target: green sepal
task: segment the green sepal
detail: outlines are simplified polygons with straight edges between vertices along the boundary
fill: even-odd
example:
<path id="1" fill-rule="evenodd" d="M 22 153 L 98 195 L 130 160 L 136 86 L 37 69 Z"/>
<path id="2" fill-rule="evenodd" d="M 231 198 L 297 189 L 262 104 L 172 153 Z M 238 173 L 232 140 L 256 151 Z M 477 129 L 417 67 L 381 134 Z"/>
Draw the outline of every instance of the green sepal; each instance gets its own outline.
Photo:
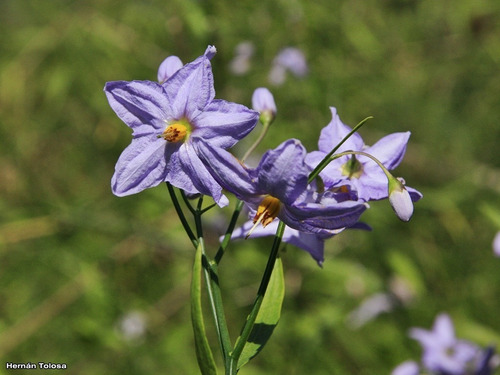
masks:
<path id="1" fill-rule="evenodd" d="M 285 291 L 285 287 L 283 269 L 281 260 L 277 257 L 273 270 L 268 287 L 265 294 L 259 311 L 256 318 L 254 326 L 239 358 L 237 368 L 239 369 L 259 353 L 271 336 L 280 318 Z"/>
<path id="2" fill-rule="evenodd" d="M 217 373 L 215 362 L 206 336 L 205 327 L 203 319 L 201 300 L 201 281 L 202 259 L 202 245 L 198 244 L 194 262 L 191 287 L 191 317 L 194 335 L 196 352 L 198 364 L 201 371 L 202 375 L 216 375 Z"/>

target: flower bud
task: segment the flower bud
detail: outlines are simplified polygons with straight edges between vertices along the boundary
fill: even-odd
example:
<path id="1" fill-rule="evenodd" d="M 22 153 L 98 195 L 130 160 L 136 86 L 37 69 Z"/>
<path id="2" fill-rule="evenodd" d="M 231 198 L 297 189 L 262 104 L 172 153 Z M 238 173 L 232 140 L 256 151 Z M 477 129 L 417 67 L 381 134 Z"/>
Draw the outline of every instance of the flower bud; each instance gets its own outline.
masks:
<path id="1" fill-rule="evenodd" d="M 168 56 L 160 65 L 158 71 L 158 81 L 161 83 L 165 82 L 168 79 L 173 75 L 181 68 L 183 67 L 183 64 L 179 57 L 175 56 Z"/>
<path id="2" fill-rule="evenodd" d="M 275 117 L 277 110 L 273 95 L 267 88 L 260 87 L 255 90 L 252 96 L 252 108 L 260 113 L 260 121 L 266 126 L 270 125 L 273 121 Z"/>
<path id="3" fill-rule="evenodd" d="M 413 205 L 412 200 L 409 193 L 404 185 L 404 180 L 396 178 L 392 176 L 389 179 L 389 201 L 394 211 L 400 220 L 405 221 L 409 221 L 413 213 Z"/>

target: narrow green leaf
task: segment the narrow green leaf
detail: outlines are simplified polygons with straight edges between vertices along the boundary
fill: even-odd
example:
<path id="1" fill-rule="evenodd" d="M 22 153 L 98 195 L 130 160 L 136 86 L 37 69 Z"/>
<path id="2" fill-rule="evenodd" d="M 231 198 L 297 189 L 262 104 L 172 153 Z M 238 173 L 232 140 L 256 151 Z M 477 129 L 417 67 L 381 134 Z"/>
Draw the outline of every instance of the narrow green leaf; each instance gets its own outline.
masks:
<path id="1" fill-rule="evenodd" d="M 193 271 L 191 289 L 191 316 L 194 335 L 197 359 L 202 375 L 215 375 L 217 374 L 215 362 L 206 336 L 201 303 L 201 280 L 202 258 L 202 246 L 199 244 L 196 251 L 195 260 L 193 267 Z"/>
<path id="2" fill-rule="evenodd" d="M 262 304 L 256 318 L 255 324 L 245 345 L 238 361 L 238 370 L 247 363 L 260 352 L 273 333 L 273 331 L 279 321 L 285 292 L 284 278 L 282 264 L 281 260 L 277 257 L 268 287 L 262 302 Z"/>

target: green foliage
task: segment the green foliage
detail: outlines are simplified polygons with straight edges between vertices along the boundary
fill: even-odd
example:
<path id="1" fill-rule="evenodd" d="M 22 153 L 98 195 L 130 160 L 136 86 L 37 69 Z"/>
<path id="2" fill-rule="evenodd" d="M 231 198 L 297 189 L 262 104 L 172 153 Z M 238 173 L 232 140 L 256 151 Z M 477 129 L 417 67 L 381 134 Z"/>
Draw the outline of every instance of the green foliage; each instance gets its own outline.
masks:
<path id="1" fill-rule="evenodd" d="M 249 361 L 259 353 L 270 338 L 279 321 L 281 314 L 283 300 L 285 293 L 285 288 L 282 263 L 278 257 L 275 263 L 267 291 L 264 296 L 259 312 L 256 317 L 255 324 L 245 345 L 238 361 L 238 369 L 245 365 Z"/>
<path id="2" fill-rule="evenodd" d="M 499 2 L 458 0 L 451 4 L 432 0 L 304 1 L 225 1 L 221 0 L 75 1 L 2 0 L 0 8 L 0 360 L 14 362 L 41 361 L 67 363 L 70 374 L 194 374 L 198 372 L 189 317 L 189 284 L 194 253 L 163 186 L 126 198 L 113 197 L 108 185 L 118 156 L 130 141 L 130 132 L 109 107 L 102 91 L 105 81 L 144 79 L 155 80 L 158 64 L 173 53 L 186 62 L 199 56 L 210 42 L 219 50 L 213 61 L 216 96 L 249 105 L 253 88 L 269 85 L 267 79 L 272 59 L 283 46 L 299 46 L 307 57 L 311 73 L 304 80 L 289 76 L 283 86 L 271 87 L 278 107 L 277 117 L 257 154 L 291 137 L 302 139 L 308 150 L 314 150 L 321 128 L 330 121 L 329 106 L 336 106 L 343 121 L 352 126 L 367 116 L 375 116 L 360 130 L 368 144 L 390 132 L 411 130 L 412 135 L 405 160 L 395 173 L 425 194 L 409 224 L 398 221 L 387 202 L 374 202 L 362 219 L 374 228 L 373 232 L 347 231 L 326 243 L 326 262 L 321 270 L 306 253 L 290 246 L 282 254 L 286 291 L 280 323 L 262 353 L 240 371 L 244 374 L 387 374 L 400 361 L 421 356 L 419 347 L 406 336 L 410 326 L 430 326 L 436 314 L 446 310 L 455 321 L 458 335 L 485 345 L 500 341 L 499 259 L 492 257 L 491 242 L 499 227 L 500 195 L 500 160 L 498 156 L 500 92 Z M 219 269 L 230 332 L 238 332 L 254 297 L 273 240 L 269 238 L 230 244 Z M 387 293 L 397 302 L 391 310 L 358 325 L 351 312 L 376 293 Z M 246 75 L 232 75 L 228 68 L 237 44 L 248 39 L 256 48 Z M 215 234 L 207 238 L 207 251 L 214 250 L 230 210 L 208 212 Z M 213 325 L 206 321 L 212 348 L 217 346 Z M 257 134 L 234 149 L 241 156 Z"/>
<path id="3" fill-rule="evenodd" d="M 191 288 L 191 317 L 193 328 L 197 360 L 203 375 L 217 375 L 217 370 L 211 349 L 207 339 L 202 308 L 201 296 L 202 292 L 201 276 L 202 272 L 202 244 L 200 243 L 197 248 L 193 270 Z"/>

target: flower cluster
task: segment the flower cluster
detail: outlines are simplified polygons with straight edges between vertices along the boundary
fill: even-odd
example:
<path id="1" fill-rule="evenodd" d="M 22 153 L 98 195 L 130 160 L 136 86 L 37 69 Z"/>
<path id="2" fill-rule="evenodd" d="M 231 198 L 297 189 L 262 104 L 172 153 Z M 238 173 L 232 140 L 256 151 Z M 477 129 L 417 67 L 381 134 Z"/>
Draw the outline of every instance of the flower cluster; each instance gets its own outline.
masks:
<path id="1" fill-rule="evenodd" d="M 393 177 L 389 171 L 398 166 L 404 156 L 410 133 L 395 133 L 383 138 L 371 147 L 366 146 L 360 136 L 341 122 L 335 108 L 331 108 L 332 120 L 321 132 L 317 150 L 309 153 L 298 139 L 289 139 L 263 155 L 257 167 L 251 168 L 227 150 L 251 132 L 259 119 L 267 130 L 276 115 L 277 110 L 272 94 L 265 88 L 256 89 L 252 99 L 254 110 L 238 104 L 215 98 L 210 60 L 217 50 L 210 45 L 203 55 L 184 66 L 178 57 L 171 56 L 162 63 L 158 72 L 158 81 L 108 82 L 104 89 L 111 107 L 125 124 L 133 130 L 132 141 L 119 158 L 112 181 L 112 191 L 119 196 L 133 194 L 167 181 L 187 194 L 201 194 L 210 196 L 221 206 L 228 205 L 228 200 L 222 193 L 223 188 L 245 203 L 250 211 L 251 220 L 233 232 L 234 237 L 271 235 L 270 228 L 276 228 L 278 218 L 287 226 L 283 239 L 308 251 L 320 265 L 323 260 L 323 242 L 346 228 L 368 228 L 358 220 L 368 206 L 368 201 L 388 198 L 398 217 L 407 222 L 413 213 L 413 201 L 420 199 L 422 195 L 414 189 L 404 186 L 404 180 Z M 282 54 L 277 64 L 291 69 L 298 58 L 296 51 L 289 50 Z M 306 74 L 303 66 L 299 72 Z"/>
<path id="2" fill-rule="evenodd" d="M 440 314 L 435 321 L 431 331 L 420 328 L 413 328 L 410 332 L 410 336 L 421 344 L 423 351 L 421 365 L 414 361 L 405 361 L 392 371 L 392 375 L 418 375 L 423 373 L 427 374 L 446 375 L 491 375 L 496 365 L 496 360 L 492 346 L 484 349 L 471 342 L 456 338 L 453 325 L 450 317 L 446 314 Z"/>

